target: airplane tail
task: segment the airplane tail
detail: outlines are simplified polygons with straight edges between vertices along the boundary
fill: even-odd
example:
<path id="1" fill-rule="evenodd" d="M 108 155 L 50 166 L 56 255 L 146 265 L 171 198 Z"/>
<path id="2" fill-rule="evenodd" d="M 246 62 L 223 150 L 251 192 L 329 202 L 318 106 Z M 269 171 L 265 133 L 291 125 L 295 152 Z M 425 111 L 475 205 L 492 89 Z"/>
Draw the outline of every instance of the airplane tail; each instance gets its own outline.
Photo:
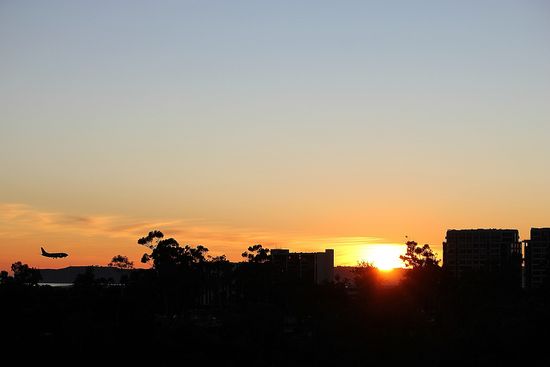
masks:
<path id="1" fill-rule="evenodd" d="M 45 248 L 41 247 L 42 255 L 44 255 L 48 253 L 43 249 Z"/>

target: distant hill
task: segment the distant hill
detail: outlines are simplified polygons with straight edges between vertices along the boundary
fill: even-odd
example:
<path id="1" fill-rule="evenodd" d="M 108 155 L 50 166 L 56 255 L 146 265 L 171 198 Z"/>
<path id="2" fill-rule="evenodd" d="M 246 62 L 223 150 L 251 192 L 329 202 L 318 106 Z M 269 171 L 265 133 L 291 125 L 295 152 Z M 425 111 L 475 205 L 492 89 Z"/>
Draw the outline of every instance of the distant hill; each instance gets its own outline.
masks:
<path id="1" fill-rule="evenodd" d="M 85 273 L 86 269 L 90 267 L 94 269 L 94 274 L 96 278 L 103 278 L 107 279 L 112 278 L 115 282 L 119 282 L 122 275 L 129 274 L 132 270 L 124 270 L 112 267 L 98 266 L 71 266 L 66 268 L 56 269 L 39 269 L 42 277 L 41 283 L 73 283 L 77 275 Z"/>

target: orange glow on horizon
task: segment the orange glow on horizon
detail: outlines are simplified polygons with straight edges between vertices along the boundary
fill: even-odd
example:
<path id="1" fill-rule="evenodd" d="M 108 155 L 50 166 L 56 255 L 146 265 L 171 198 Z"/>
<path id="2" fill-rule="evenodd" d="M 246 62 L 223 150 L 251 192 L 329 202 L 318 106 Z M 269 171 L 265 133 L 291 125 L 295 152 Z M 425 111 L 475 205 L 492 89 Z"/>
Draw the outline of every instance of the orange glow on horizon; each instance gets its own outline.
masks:
<path id="1" fill-rule="evenodd" d="M 328 230 L 322 235 L 313 235 L 315 228 L 309 228 L 309 232 L 304 231 L 276 230 L 269 231 L 259 227 L 241 227 L 205 220 L 180 219 L 173 217 L 155 217 L 149 220 L 146 217 L 108 214 L 76 214 L 37 208 L 26 204 L 0 203 L 0 231 L 3 235 L 3 253 L 0 259 L 0 270 L 9 270 L 12 263 L 21 261 L 32 267 L 45 268 L 61 268 L 69 266 L 107 265 L 113 256 L 121 254 L 128 257 L 135 267 L 150 267 L 140 262 L 141 256 L 149 250 L 137 244 L 137 239 L 143 236 L 153 229 L 161 230 L 167 237 L 173 237 L 182 245 L 188 244 L 194 246 L 201 244 L 209 248 L 209 255 L 216 256 L 225 254 L 230 261 L 242 261 L 241 253 L 249 246 L 258 243 L 267 248 L 286 248 L 293 252 L 322 252 L 329 247 L 335 250 L 334 266 L 355 266 L 360 261 L 370 262 L 382 271 L 404 267 L 398 256 L 406 251 L 405 243 L 391 242 L 396 237 L 366 236 L 335 236 Z M 51 252 L 65 252 L 69 254 L 68 258 L 58 259 L 44 258 L 40 253 L 40 246 Z M 439 246 L 432 246 L 436 252 L 441 253 Z"/>
<path id="2" fill-rule="evenodd" d="M 402 245 L 386 244 L 374 244 L 364 246 L 361 251 L 361 261 L 365 261 L 370 263 L 382 271 L 390 271 L 396 268 L 403 268 L 404 266 L 403 262 L 398 257 L 404 253 L 404 248 Z"/>

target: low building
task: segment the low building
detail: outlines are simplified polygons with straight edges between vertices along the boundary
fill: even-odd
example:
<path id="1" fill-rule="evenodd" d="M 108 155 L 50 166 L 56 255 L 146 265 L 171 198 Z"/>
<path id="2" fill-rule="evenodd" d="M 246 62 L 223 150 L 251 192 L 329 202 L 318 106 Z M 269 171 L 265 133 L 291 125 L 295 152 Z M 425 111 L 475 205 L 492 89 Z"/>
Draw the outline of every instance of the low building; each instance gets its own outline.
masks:
<path id="1" fill-rule="evenodd" d="M 532 228 L 530 239 L 525 242 L 525 270 L 527 287 L 533 289 L 540 288 L 546 281 L 550 273 L 550 228 Z"/>
<path id="2" fill-rule="evenodd" d="M 302 252 L 292 253 L 287 249 L 271 249 L 272 264 L 277 279 L 303 282 L 307 284 L 319 284 L 332 282 L 334 277 L 334 249 L 327 249 L 323 252 L 304 253 Z"/>

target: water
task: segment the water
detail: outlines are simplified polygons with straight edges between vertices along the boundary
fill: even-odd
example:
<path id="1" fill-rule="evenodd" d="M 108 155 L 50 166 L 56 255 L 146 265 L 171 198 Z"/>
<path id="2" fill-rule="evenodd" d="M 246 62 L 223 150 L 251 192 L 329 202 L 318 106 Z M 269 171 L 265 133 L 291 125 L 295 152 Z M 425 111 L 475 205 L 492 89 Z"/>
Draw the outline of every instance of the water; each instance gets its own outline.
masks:
<path id="1" fill-rule="evenodd" d="M 39 286 L 43 286 L 62 287 L 72 287 L 73 285 L 73 283 L 53 283 L 42 282 L 38 283 Z M 120 287 L 124 286 L 124 284 L 118 283 L 111 283 L 107 284 L 103 284 L 103 286 L 112 287 Z"/>
<path id="2" fill-rule="evenodd" d="M 69 287 L 73 285 L 72 283 L 38 283 L 39 286 L 44 286 L 61 287 Z"/>

